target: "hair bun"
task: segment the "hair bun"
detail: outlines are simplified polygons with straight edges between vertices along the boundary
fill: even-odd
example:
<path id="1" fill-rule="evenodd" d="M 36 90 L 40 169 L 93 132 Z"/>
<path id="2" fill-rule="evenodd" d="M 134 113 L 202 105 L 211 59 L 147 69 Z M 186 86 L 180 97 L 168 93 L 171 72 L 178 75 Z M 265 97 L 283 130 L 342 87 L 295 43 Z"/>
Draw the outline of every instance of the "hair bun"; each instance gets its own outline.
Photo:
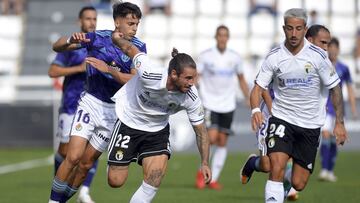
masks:
<path id="1" fill-rule="evenodd" d="M 174 57 L 179 53 L 177 49 L 174 47 L 172 51 L 171 56 Z"/>

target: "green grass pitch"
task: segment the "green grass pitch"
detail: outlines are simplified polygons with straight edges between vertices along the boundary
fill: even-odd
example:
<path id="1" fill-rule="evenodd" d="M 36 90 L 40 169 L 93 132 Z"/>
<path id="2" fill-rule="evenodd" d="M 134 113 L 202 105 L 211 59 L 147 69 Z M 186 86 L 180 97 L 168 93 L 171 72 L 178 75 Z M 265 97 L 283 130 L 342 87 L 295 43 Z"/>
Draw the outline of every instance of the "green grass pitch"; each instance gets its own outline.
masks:
<path id="1" fill-rule="evenodd" d="M 264 202 L 264 190 L 267 174 L 255 174 L 247 185 L 241 185 L 239 178 L 239 170 L 249 153 L 230 153 L 223 171 L 220 178 L 220 182 L 224 185 L 223 191 L 215 191 L 207 189 L 201 191 L 194 189 L 194 180 L 196 171 L 199 165 L 199 155 L 174 152 L 172 157 L 168 165 L 168 171 L 156 196 L 153 201 L 155 203 L 197 203 L 208 202 L 215 203 L 236 202 L 255 203 Z M 348 152 L 340 151 L 335 170 L 339 180 L 335 183 L 319 182 L 317 179 L 319 168 L 319 159 L 317 160 L 316 169 L 304 191 L 300 193 L 300 198 L 297 202 L 312 203 L 360 203 L 360 151 L 354 151 Z M 3 174 L 0 174 L 0 203 L 30 203 L 47 202 L 49 196 L 53 172 L 53 166 L 49 165 L 36 168 Z M 110 188 L 107 184 L 106 171 L 106 157 L 103 155 L 91 189 L 92 196 L 97 203 L 122 202 L 128 202 L 133 194 L 141 183 L 142 179 L 142 173 L 141 168 L 136 164 L 131 164 L 129 177 L 125 186 L 119 189 Z M 33 159 L 45 158 L 53 152 L 49 149 L 10 149 L 6 150 L 0 150 L 0 168 L 5 165 Z M 72 203 L 76 202 L 76 197 L 73 197 L 70 202 Z"/>

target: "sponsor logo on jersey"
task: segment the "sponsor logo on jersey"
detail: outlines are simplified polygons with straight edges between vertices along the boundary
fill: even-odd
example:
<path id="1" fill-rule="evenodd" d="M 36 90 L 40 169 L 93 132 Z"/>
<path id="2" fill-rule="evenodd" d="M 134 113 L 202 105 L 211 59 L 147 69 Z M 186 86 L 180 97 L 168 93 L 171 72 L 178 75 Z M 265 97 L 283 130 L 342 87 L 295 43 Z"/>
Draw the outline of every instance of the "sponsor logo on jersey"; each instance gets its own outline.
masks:
<path id="1" fill-rule="evenodd" d="M 103 140 L 103 141 L 108 142 L 110 141 L 110 139 L 102 134 L 98 132 L 95 132 L 96 136 Z"/>
<path id="2" fill-rule="evenodd" d="M 123 54 L 121 57 L 121 60 L 124 62 L 128 62 L 130 59 L 127 55 Z"/>
<path id="3" fill-rule="evenodd" d="M 81 131 L 82 130 L 82 126 L 81 123 L 78 123 L 75 127 L 75 128 L 77 131 Z"/>
<path id="4" fill-rule="evenodd" d="M 122 160 L 124 155 L 123 152 L 124 151 L 118 150 L 115 155 L 115 159 L 118 160 Z"/>

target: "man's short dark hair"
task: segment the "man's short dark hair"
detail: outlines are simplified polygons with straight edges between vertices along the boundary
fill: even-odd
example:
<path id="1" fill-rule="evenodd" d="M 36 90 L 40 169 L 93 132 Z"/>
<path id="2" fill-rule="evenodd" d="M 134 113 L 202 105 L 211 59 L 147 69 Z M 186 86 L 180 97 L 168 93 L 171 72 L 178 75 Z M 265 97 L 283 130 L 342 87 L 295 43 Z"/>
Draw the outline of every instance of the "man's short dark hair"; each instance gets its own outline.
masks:
<path id="1" fill-rule="evenodd" d="M 334 37 L 332 37 L 329 43 L 329 47 L 330 45 L 334 45 L 338 47 L 339 49 L 340 44 L 338 38 Z"/>
<path id="2" fill-rule="evenodd" d="M 83 13 L 88 10 L 91 10 L 96 12 L 96 9 L 92 6 L 86 6 L 82 8 L 79 12 L 78 18 L 80 18 L 78 19 L 82 18 Z"/>
<path id="3" fill-rule="evenodd" d="M 305 33 L 305 38 L 307 39 L 311 37 L 316 37 L 321 29 L 322 30 L 323 30 L 329 33 L 331 32 L 323 25 L 315 24 L 313 25 L 312 26 L 308 28 L 306 35 Z"/>
<path id="4" fill-rule="evenodd" d="M 121 3 L 123 2 L 118 2 L 113 5 L 113 17 L 114 21 L 117 17 L 121 17 L 123 18 L 127 16 L 128 14 L 132 14 L 132 16 L 138 18 L 136 19 L 141 19 L 142 15 L 140 8 L 136 5 L 132 3 L 128 2 Z"/>

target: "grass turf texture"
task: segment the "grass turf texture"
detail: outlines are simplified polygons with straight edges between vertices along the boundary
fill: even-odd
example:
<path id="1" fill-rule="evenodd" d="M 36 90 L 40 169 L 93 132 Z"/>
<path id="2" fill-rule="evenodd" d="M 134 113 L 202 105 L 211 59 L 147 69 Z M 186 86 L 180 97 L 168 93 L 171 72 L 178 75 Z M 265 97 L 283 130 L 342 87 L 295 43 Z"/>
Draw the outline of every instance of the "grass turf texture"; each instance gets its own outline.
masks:
<path id="1" fill-rule="evenodd" d="M 263 201 L 265 182 L 267 178 L 266 174 L 255 174 L 247 185 L 242 185 L 239 180 L 239 170 L 249 153 L 230 153 L 223 171 L 220 178 L 220 182 L 224 185 L 223 191 L 214 191 L 209 189 L 205 189 L 201 191 L 195 189 L 194 184 L 196 171 L 199 165 L 199 155 L 195 154 L 187 154 L 174 152 L 168 166 L 168 171 L 156 196 L 153 201 L 155 203 L 168 203 L 209 202 L 213 203 L 236 202 L 257 203 Z M 345 202 L 350 203 L 356 203 L 360 202 L 360 177 L 358 169 L 360 168 L 360 151 L 342 152 L 342 150 L 339 154 L 335 171 L 338 178 L 337 183 L 318 182 L 317 177 L 319 170 L 319 157 L 317 160 L 316 169 L 304 191 L 300 193 L 300 198 L 297 202 L 316 203 L 341 203 Z M 53 165 L 48 165 L 37 168 L 29 169 L 0 175 L 0 202 L 5 203 L 15 203 L 19 202 L 26 203 L 30 203 L 47 202 L 49 196 L 53 172 Z M 128 202 L 141 183 L 142 179 L 142 169 L 136 164 L 131 164 L 129 177 L 125 186 L 119 189 L 110 188 L 107 184 L 106 171 L 106 156 L 103 155 L 99 166 L 98 171 L 92 184 L 91 193 L 94 200 L 99 203 L 112 202 Z M 44 158 L 48 156 L 53 152 L 49 149 L 10 149 L 6 150 L 0 150 L 0 166 L 35 159 Z M 76 195 L 68 202 L 72 203 L 76 202 Z"/>

